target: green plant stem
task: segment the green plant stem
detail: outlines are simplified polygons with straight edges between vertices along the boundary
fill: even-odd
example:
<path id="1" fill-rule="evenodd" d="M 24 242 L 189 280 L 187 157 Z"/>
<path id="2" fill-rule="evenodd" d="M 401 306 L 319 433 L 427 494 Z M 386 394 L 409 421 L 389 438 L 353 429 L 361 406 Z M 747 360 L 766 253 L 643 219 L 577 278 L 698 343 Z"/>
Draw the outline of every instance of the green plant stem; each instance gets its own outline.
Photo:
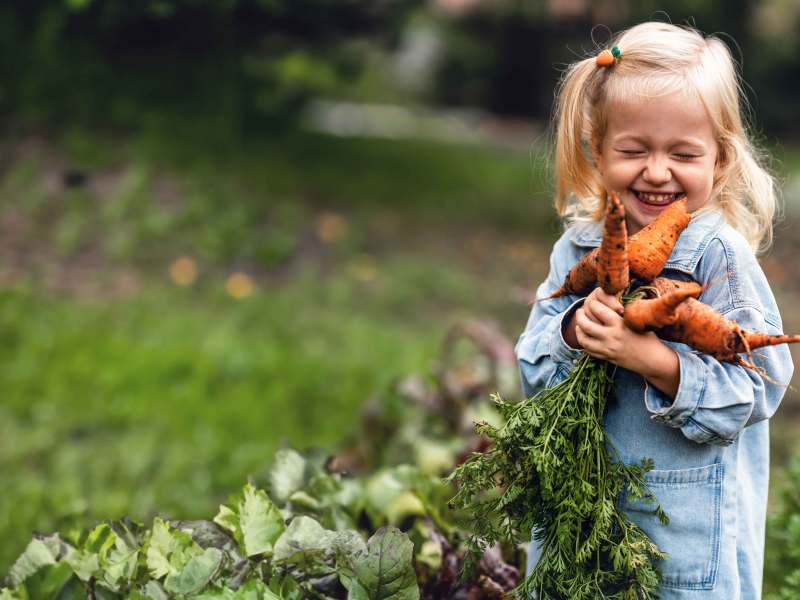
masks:
<path id="1" fill-rule="evenodd" d="M 665 557 L 641 529 L 629 520 L 615 503 L 624 491 L 655 503 L 655 499 L 643 480 L 650 464 L 630 465 L 611 461 L 611 453 L 616 454 L 601 425 L 613 377 L 612 365 L 583 353 L 566 379 L 531 398 L 515 404 L 495 399 L 506 423 L 497 429 L 482 423 L 477 430 L 493 439 L 491 448 L 484 454 L 473 456 L 450 476 L 459 488 L 453 502 L 466 510 L 475 525 L 470 547 L 477 551 L 500 540 L 519 544 L 533 535 L 541 544 L 541 556 L 533 571 L 514 592 L 528 598 L 535 590 L 540 597 L 557 600 L 653 598 L 659 581 L 656 561 Z M 658 506 L 653 510 L 664 516 Z"/>

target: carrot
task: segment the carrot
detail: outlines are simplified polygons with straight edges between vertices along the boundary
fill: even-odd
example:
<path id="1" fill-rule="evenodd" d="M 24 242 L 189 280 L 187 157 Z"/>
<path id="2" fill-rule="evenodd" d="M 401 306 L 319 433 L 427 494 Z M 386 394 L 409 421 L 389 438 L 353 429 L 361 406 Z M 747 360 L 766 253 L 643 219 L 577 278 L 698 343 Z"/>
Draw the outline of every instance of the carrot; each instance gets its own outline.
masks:
<path id="1" fill-rule="evenodd" d="M 752 368 L 752 362 L 746 364 L 737 354 L 748 353 L 757 348 L 785 343 L 800 343 L 800 335 L 774 335 L 744 330 L 734 321 L 727 318 L 710 306 L 690 296 L 675 308 L 675 323 L 659 329 L 657 333 L 661 337 L 668 340 L 683 343 L 703 353 L 711 355 L 721 361 L 736 362 Z"/>
<path id="2" fill-rule="evenodd" d="M 712 356 L 721 361 L 735 362 L 749 368 L 757 368 L 751 361 L 744 361 L 738 354 L 748 353 L 757 348 L 785 343 L 800 343 L 800 336 L 774 335 L 744 330 L 734 321 L 727 318 L 710 306 L 696 299 L 702 289 L 700 285 L 692 281 L 681 281 L 661 277 L 654 280 L 650 286 L 660 296 L 654 299 L 634 300 L 626 306 L 624 316 L 627 325 L 637 331 L 655 330 L 662 339 L 683 343 L 699 351 Z"/>
<path id="3" fill-rule="evenodd" d="M 688 200 L 684 198 L 669 205 L 655 220 L 631 237 L 629 248 L 629 255 L 630 269 L 638 277 L 646 281 L 652 281 L 660 274 L 667 262 L 677 239 L 690 222 L 691 216 L 687 209 Z"/>
<path id="4" fill-rule="evenodd" d="M 691 280 L 678 280 L 665 277 L 657 277 L 648 285 L 654 289 L 657 295 L 663 295 L 675 291 L 682 290 L 688 288 L 692 289 L 699 284 Z"/>
<path id="5" fill-rule="evenodd" d="M 629 270 L 635 276 L 645 281 L 652 281 L 663 269 L 681 232 L 685 229 L 692 216 L 687 210 L 687 200 L 683 199 L 672 203 L 651 223 L 628 239 L 628 252 Z M 568 273 L 562 286 L 546 299 L 551 299 L 570 294 L 583 295 L 589 292 L 598 281 L 598 256 L 601 249 L 597 248 L 584 255 Z"/>
<path id="6" fill-rule="evenodd" d="M 640 333 L 668 326 L 674 324 L 678 318 L 676 310 L 681 303 L 688 298 L 695 298 L 699 296 L 703 289 L 699 284 L 692 282 L 686 282 L 690 284 L 671 291 L 653 299 L 640 299 L 632 301 L 625 306 L 624 321 L 628 327 Z"/>
<path id="7" fill-rule="evenodd" d="M 605 293 L 614 295 L 626 289 L 629 284 L 629 273 L 627 231 L 624 208 L 616 193 L 612 192 L 606 202 L 606 211 L 603 240 L 599 249 L 597 261 L 597 279 Z"/>
<path id="8" fill-rule="evenodd" d="M 583 255 L 581 258 L 569 271 L 562 286 L 552 294 L 544 299 L 552 299 L 571 294 L 580 295 L 584 295 L 591 291 L 597 282 L 599 247 Z"/>

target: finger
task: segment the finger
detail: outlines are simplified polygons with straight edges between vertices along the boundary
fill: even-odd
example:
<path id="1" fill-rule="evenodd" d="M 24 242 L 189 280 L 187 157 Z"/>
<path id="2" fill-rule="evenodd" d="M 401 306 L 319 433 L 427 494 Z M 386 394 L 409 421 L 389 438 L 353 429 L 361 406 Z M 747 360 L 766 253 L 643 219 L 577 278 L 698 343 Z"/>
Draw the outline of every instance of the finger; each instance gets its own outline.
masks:
<path id="1" fill-rule="evenodd" d="M 576 327 L 575 333 L 576 339 L 583 350 L 587 350 L 587 343 L 591 345 L 593 344 L 594 340 L 585 334 L 582 328 Z"/>
<path id="2" fill-rule="evenodd" d="M 577 312 L 581 312 L 586 318 L 595 322 L 598 322 L 597 318 L 594 315 L 593 309 L 593 305 L 598 302 L 589 295 L 584 302 L 582 308 Z"/>
<path id="3" fill-rule="evenodd" d="M 602 325 L 609 326 L 617 324 L 622 317 L 609 306 L 598 300 L 584 305 L 586 315 L 590 320 Z"/>
<path id="4" fill-rule="evenodd" d="M 608 307 L 613 311 L 619 314 L 623 314 L 624 308 L 622 304 L 616 295 L 606 294 L 601 288 L 597 288 L 599 292 L 596 297 L 596 301 Z"/>
<path id="5" fill-rule="evenodd" d="M 606 326 L 591 320 L 585 315 L 576 316 L 576 334 L 578 330 L 589 337 L 599 340 L 605 337 Z"/>
<path id="6" fill-rule="evenodd" d="M 597 307 L 603 305 L 596 297 L 588 296 L 584 302 L 583 306 L 584 310 L 584 314 L 591 320 L 598 323 L 601 323 L 600 319 L 596 316 Z"/>
<path id="7" fill-rule="evenodd" d="M 583 320 L 587 320 L 587 314 L 585 306 L 582 306 L 575 311 L 574 317 L 574 321 L 576 325 Z"/>
<path id="8" fill-rule="evenodd" d="M 602 352 L 604 348 L 603 343 L 599 340 L 591 336 L 586 334 L 584 330 L 576 328 L 576 337 L 579 344 L 586 352 L 595 357 L 603 358 Z"/>

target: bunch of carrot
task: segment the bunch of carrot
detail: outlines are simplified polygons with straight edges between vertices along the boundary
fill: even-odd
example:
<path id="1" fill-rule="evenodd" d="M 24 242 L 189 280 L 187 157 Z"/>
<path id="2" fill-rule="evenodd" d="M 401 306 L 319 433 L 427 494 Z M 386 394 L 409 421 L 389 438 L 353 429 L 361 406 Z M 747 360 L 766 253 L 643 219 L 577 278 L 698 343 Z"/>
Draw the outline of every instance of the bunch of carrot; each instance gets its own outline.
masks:
<path id="1" fill-rule="evenodd" d="M 654 298 L 641 297 L 625 305 L 624 322 L 632 329 L 639 332 L 654 331 L 662 338 L 682 343 L 722 361 L 734 362 L 750 368 L 756 368 L 751 357 L 746 361 L 739 355 L 764 346 L 800 342 L 800 336 L 774 335 L 743 330 L 735 321 L 728 319 L 711 307 L 697 300 L 704 288 L 695 282 L 657 278 L 663 269 L 680 234 L 690 222 L 686 199 L 671 204 L 649 225 L 628 239 L 623 205 L 613 191 L 608 198 L 603 242 L 600 247 L 584 256 L 569 272 L 564 283 L 550 298 L 568 294 L 584 294 L 598 283 L 607 294 L 619 294 L 629 287 L 629 272 L 651 286 L 642 289 Z"/>
<path id="2" fill-rule="evenodd" d="M 650 224 L 628 239 L 623 205 L 616 194 L 612 192 L 607 202 L 604 238 L 600 247 L 583 256 L 569 272 L 562 286 L 547 299 L 569 294 L 582 295 L 587 294 L 599 283 L 607 293 L 614 294 L 628 288 L 628 272 L 644 281 L 652 281 L 661 273 L 679 236 L 689 223 L 691 216 L 687 209 L 686 199 L 671 204 Z M 607 281 L 605 275 L 612 275 Z"/>

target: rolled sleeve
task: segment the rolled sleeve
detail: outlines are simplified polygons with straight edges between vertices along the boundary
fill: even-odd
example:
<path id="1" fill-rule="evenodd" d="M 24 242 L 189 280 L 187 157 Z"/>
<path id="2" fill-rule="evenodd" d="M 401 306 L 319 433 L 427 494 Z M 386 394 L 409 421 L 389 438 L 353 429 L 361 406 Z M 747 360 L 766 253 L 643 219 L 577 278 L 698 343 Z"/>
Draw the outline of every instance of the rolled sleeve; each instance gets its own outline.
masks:
<path id="1" fill-rule="evenodd" d="M 680 380 L 678 389 L 674 400 L 670 400 L 667 395 L 645 381 L 645 405 L 651 413 L 651 418 L 675 427 L 683 427 L 695 412 L 699 403 L 705 392 L 708 372 L 702 360 L 696 355 L 689 352 L 675 351 L 679 359 L 680 371 Z"/>
<path id="2" fill-rule="evenodd" d="M 564 320 L 582 304 L 583 298 L 574 302 L 561 312 L 549 317 L 543 316 L 537 319 L 534 327 L 525 331 L 520 338 L 515 348 L 524 394 L 530 398 L 539 390 L 552 384 L 559 373 L 566 375 L 583 352 L 569 346 L 563 336 L 562 331 Z"/>
<path id="3" fill-rule="evenodd" d="M 698 443 L 725 445 L 734 442 L 745 427 L 771 417 L 777 409 L 793 370 L 788 348 L 784 345 L 760 349 L 755 353 L 764 373 L 733 363 L 720 361 L 708 355 L 676 348 L 680 365 L 680 382 L 674 401 L 652 385 L 645 384 L 645 404 L 653 419 L 672 427 L 679 428 L 687 438 Z M 751 308 L 736 312 L 733 318 L 740 323 L 760 323 L 760 327 L 747 327 L 753 330 L 767 330 L 767 326 Z"/>
<path id="4" fill-rule="evenodd" d="M 793 363 L 786 344 L 756 349 L 750 354 L 759 369 L 748 368 L 740 364 L 719 360 L 680 343 L 666 342 L 678 354 L 680 371 L 679 385 L 674 400 L 651 385 L 645 384 L 644 403 L 652 419 L 681 430 L 685 437 L 695 442 L 725 445 L 734 442 L 745 427 L 770 418 L 777 410 L 793 372 Z M 775 335 L 783 333 L 778 309 L 766 278 L 746 240 L 726 224 L 706 243 L 698 246 L 700 254 L 689 275 L 705 287 L 699 299 L 745 330 Z"/>
<path id="5" fill-rule="evenodd" d="M 550 355 L 555 362 L 563 364 L 570 363 L 574 364 L 581 355 L 582 350 L 571 347 L 566 341 L 563 336 L 563 330 L 564 320 L 571 316 L 583 303 L 585 299 L 581 298 L 573 303 L 562 313 L 552 319 L 549 325 L 550 330 Z"/>

